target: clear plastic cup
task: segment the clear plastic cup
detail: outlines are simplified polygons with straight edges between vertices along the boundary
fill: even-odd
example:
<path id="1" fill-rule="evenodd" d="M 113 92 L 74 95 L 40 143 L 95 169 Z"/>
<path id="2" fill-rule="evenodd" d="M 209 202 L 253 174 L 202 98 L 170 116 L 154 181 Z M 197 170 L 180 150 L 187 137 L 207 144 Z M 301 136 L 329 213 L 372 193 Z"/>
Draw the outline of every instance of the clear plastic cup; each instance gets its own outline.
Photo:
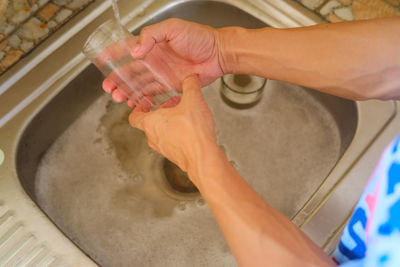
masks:
<path id="1" fill-rule="evenodd" d="M 113 81 L 126 96 L 130 100 L 136 105 L 141 105 L 144 109 L 149 111 L 156 109 L 161 106 L 172 106 L 179 102 L 179 81 L 170 67 L 157 57 L 151 53 L 140 59 L 131 57 L 131 51 L 137 44 L 137 38 L 132 35 L 128 30 L 120 26 L 116 20 L 109 20 L 97 28 L 88 38 L 83 48 L 83 52 L 88 59 L 107 77 Z"/>

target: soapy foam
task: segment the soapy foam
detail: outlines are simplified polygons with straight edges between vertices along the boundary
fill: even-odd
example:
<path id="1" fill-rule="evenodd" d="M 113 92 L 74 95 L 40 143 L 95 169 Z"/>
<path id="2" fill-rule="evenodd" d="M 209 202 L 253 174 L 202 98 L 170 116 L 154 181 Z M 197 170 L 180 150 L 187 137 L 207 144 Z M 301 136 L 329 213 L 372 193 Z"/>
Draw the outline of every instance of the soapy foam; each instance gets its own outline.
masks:
<path id="1" fill-rule="evenodd" d="M 336 163 L 340 156 L 341 142 L 339 129 L 331 113 L 317 100 L 300 87 L 272 80 L 268 80 L 260 102 L 255 106 L 249 109 L 241 110 L 235 109 L 224 103 L 219 93 L 222 83 L 217 81 L 203 91 L 206 99 L 214 115 L 218 141 L 224 150 L 233 165 L 241 175 L 268 203 L 290 218 L 295 215 L 317 189 Z"/>
<path id="2" fill-rule="evenodd" d="M 123 105 L 112 104 L 108 97 L 104 96 L 94 103 L 52 146 L 43 158 L 37 172 L 36 192 L 39 205 L 60 228 L 70 238 L 98 263 L 103 266 L 235 266 L 235 262 L 209 208 L 200 197 L 193 201 L 182 201 L 170 198 L 160 189 L 156 179 L 158 166 L 162 161 L 162 157 L 148 147 L 143 133 L 130 127 L 127 121 L 128 109 Z"/>
<path id="3" fill-rule="evenodd" d="M 190 202 L 172 199 L 164 193 L 157 180 L 160 176 L 162 157 L 148 147 L 143 133 L 130 127 L 127 121 L 129 109 L 124 105 L 112 103 L 105 95 L 97 101 L 57 140 L 43 157 L 37 173 L 36 193 L 39 204 L 50 217 L 69 237 L 102 266 L 236 266 L 235 262 L 208 207 L 201 198 Z M 339 158 L 341 144 L 339 130 L 331 114 L 316 100 L 299 88 L 291 86 L 279 86 L 273 81 L 268 81 L 262 100 L 257 106 L 247 110 L 236 110 L 224 104 L 219 95 L 220 82 L 218 81 L 202 91 L 214 114 L 218 140 L 231 162 L 239 172 L 267 202 L 289 217 L 293 216 L 316 190 Z"/>

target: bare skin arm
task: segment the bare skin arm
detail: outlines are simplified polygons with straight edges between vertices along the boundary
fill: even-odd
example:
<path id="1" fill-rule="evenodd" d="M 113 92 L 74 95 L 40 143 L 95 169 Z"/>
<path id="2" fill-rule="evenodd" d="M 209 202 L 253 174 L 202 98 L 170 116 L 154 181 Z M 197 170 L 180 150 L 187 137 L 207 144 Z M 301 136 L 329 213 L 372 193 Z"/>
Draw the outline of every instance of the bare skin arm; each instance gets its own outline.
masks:
<path id="1" fill-rule="evenodd" d="M 236 27 L 224 28 L 219 30 L 219 42 L 221 54 L 220 62 L 225 73 L 246 73 L 294 83 L 319 90 L 331 94 L 355 100 L 376 99 L 400 99 L 400 17 L 375 20 L 324 24 L 308 27 L 288 29 L 279 29 L 267 28 L 256 30 L 252 30 Z"/>
<path id="2" fill-rule="evenodd" d="M 239 266 L 330 266 L 335 265 L 331 259 L 289 220 L 265 202 L 245 181 L 229 163 L 222 151 L 211 145 L 203 150 L 203 158 L 194 162 L 191 168 L 198 170 L 190 172 L 191 178 L 195 181 L 217 220 L 232 251 L 235 256 Z"/>
<path id="3" fill-rule="evenodd" d="M 183 99 L 175 108 L 162 109 L 145 114 L 139 105 L 130 115 L 130 124 L 145 131 L 150 146 L 188 172 L 189 176 L 198 187 L 212 210 L 240 266 L 301 266 L 305 265 L 322 266 L 334 265 L 330 258 L 294 225 L 286 218 L 267 204 L 239 175 L 229 163 L 223 153 L 216 144 L 215 132 L 211 113 L 200 92 L 200 87 L 208 84 L 225 73 L 247 73 L 299 84 L 329 93 L 353 99 L 397 99 L 400 95 L 400 18 L 324 25 L 293 29 L 269 29 L 249 30 L 236 27 L 216 29 L 178 20 L 171 20 L 148 27 L 140 36 L 141 43 L 140 48 L 131 54 L 138 57 L 163 49 L 168 52 L 168 59 L 182 79 L 192 73 L 199 74 L 199 79 L 192 76 L 183 82 Z M 106 79 L 103 86 L 106 91 L 112 93 L 115 100 L 125 101 L 110 80 Z"/>
<path id="4" fill-rule="evenodd" d="M 240 266 L 327 266 L 334 265 L 333 261 L 289 220 L 266 203 L 246 182 L 229 163 L 226 157 L 217 145 L 212 115 L 200 91 L 200 80 L 195 75 L 184 80 L 182 101 L 175 108 L 163 109 L 148 113 L 143 112 L 140 106 L 133 111 L 130 116 L 131 125 L 145 131 L 150 146 L 176 163 L 179 167 L 188 172 L 190 178 L 198 188 L 213 212 L 236 259 Z"/>
<path id="5" fill-rule="evenodd" d="M 131 54 L 136 57 L 141 57 L 150 51 L 155 53 L 161 47 L 168 56 L 168 62 L 160 55 L 160 61 L 168 64 L 174 68 L 182 80 L 193 72 L 199 75 L 204 86 L 226 73 L 240 73 L 251 74 L 301 85 L 339 96 L 355 100 L 378 99 L 400 99 L 400 17 L 391 18 L 361 21 L 346 22 L 288 29 L 265 28 L 254 30 L 237 27 L 232 27 L 217 29 L 176 19 L 172 19 L 144 28 L 140 36 L 141 48 Z M 106 79 L 103 86 L 107 92 L 112 92 L 115 100 L 119 102 L 126 100 L 109 79 Z"/>

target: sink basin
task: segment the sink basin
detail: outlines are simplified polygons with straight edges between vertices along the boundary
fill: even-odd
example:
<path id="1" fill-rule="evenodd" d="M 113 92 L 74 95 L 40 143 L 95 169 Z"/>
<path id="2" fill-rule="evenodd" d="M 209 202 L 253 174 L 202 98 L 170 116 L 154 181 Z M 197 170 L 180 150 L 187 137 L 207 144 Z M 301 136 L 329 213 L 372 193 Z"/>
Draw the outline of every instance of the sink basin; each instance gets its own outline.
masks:
<path id="1" fill-rule="evenodd" d="M 165 168 L 166 160 L 148 147 L 143 133 L 129 126 L 127 118 L 130 110 L 126 105 L 113 103 L 100 89 L 103 77 L 95 67 L 85 62 L 81 68 L 58 85 L 52 92 L 36 101 L 5 127 L 6 132 L 16 136 L 7 148 L 0 134 L 0 148 L 13 157 L 7 171 L 0 172 L 1 177 L 18 180 L 27 195 L 68 239 L 99 265 L 107 266 L 153 266 L 235 266 L 235 261 L 210 210 L 198 192 L 179 192 L 167 181 Z M 349 171 L 390 123 L 397 111 L 393 102 L 356 102 L 328 95 L 295 85 L 268 79 L 260 103 L 247 109 L 237 109 L 225 103 L 220 93 L 222 84 L 219 79 L 202 90 L 214 116 L 218 142 L 235 168 L 266 201 L 298 225 L 320 245 L 328 250 L 356 200 L 351 199 L 341 210 L 326 216 L 324 203 L 333 198 L 335 188 L 344 181 L 350 181 Z M 137 35 L 142 27 L 172 17 L 176 17 L 217 27 L 234 26 L 257 28 L 268 26 L 280 26 L 252 6 L 241 1 L 162 1 L 139 19 L 130 29 Z M 306 228 L 313 224 L 322 225 L 323 219 L 330 220 L 319 227 Z"/>
<path id="2" fill-rule="evenodd" d="M 20 140 L 17 162 L 19 177 L 24 188 L 49 217 L 65 234 L 98 263 L 105 266 L 127 266 L 134 261 L 141 262 L 143 266 L 155 266 L 163 263 L 168 266 L 201 266 L 232 266 L 234 261 L 209 209 L 201 198 L 186 199 L 185 194 L 174 196 L 168 195 L 162 187 L 162 157 L 149 149 L 143 132 L 131 128 L 126 121 L 130 110 L 124 105 L 113 104 L 107 96 L 101 96 L 100 86 L 103 78 L 93 66 L 88 66 L 34 117 Z M 269 203 L 290 218 L 299 211 L 322 183 L 351 142 L 357 126 L 357 109 L 354 102 L 322 94 L 297 86 L 275 81 L 268 81 L 261 103 L 247 110 L 235 109 L 223 103 L 219 91 L 221 84 L 219 80 L 203 90 L 214 115 L 219 143 L 240 173 Z M 184 3 L 171 7 L 152 19 L 147 23 L 154 23 L 173 16 L 191 20 L 217 27 L 234 25 L 254 28 L 267 26 L 259 20 L 227 3 L 207 1 Z"/>

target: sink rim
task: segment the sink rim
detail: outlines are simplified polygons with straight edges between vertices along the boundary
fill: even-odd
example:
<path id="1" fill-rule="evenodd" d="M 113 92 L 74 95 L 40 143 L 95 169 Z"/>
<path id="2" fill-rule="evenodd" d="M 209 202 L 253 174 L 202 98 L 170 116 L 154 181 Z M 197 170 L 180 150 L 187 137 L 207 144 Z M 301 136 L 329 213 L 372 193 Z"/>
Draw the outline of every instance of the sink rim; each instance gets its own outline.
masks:
<path id="1" fill-rule="evenodd" d="M 6 153 L 6 159 L 0 167 L 0 189 L 3 205 L 15 212 L 15 217 L 25 222 L 26 228 L 35 233 L 35 236 L 47 243 L 54 244 L 51 249 L 59 255 L 70 253 L 75 256 L 68 258 L 72 261 L 91 263 L 84 254 L 72 244 L 43 214 L 22 188 L 17 175 L 15 158 L 21 136 L 33 117 L 71 80 L 89 64 L 80 54 L 75 54 L 75 60 L 69 69 L 64 69 L 64 74 L 51 84 L 46 84 L 46 80 L 41 80 L 39 84 L 44 84 L 45 88 L 42 93 L 35 98 L 22 110 L 2 127 L 0 133 L 0 148 Z M 313 220 L 313 216 L 323 209 L 324 205 L 329 199 L 330 194 L 334 194 L 333 186 L 337 186 L 339 181 L 347 178 L 346 174 L 360 161 L 367 150 L 386 130 L 390 126 L 398 121 L 396 102 L 367 101 L 369 102 L 356 102 L 359 118 L 356 132 L 350 145 L 321 187 L 322 191 L 314 196 L 292 220 L 304 229 L 308 224 L 319 223 Z M 228 3 L 244 10 L 252 15 L 273 26 L 272 19 L 256 8 L 256 4 L 260 5 L 266 2 L 275 12 L 280 9 L 265 1 L 254 1 L 255 5 L 237 0 L 219 0 L 218 2 Z M 125 21 L 129 29 L 133 29 L 146 20 L 150 16 L 183 2 L 189 2 L 181 0 L 177 1 L 171 0 L 169 1 L 161 1 L 149 7 L 146 16 Z M 330 225 L 322 229 L 327 232 L 338 230 Z M 378 115 L 385 119 L 371 123 L 371 119 Z M 17 99 L 17 103 L 29 96 L 31 91 Z M 22 78 L 25 82 L 31 78 L 33 74 L 29 73 Z M 345 211 L 346 215 L 341 214 L 339 220 L 344 219 L 349 211 Z M 44 62 L 50 62 L 55 59 L 50 56 Z M 316 242 L 327 247 L 330 243 Z M 20 86 L 17 82 L 13 87 Z M 50 72 L 46 77 L 52 77 Z M 91 24 L 96 25 L 96 20 Z M 312 237 L 312 232 L 307 233 Z M 387 135 L 385 141 L 389 140 Z M 280 4 L 289 1 L 282 1 Z M 315 19 L 315 23 L 320 22 Z"/>

